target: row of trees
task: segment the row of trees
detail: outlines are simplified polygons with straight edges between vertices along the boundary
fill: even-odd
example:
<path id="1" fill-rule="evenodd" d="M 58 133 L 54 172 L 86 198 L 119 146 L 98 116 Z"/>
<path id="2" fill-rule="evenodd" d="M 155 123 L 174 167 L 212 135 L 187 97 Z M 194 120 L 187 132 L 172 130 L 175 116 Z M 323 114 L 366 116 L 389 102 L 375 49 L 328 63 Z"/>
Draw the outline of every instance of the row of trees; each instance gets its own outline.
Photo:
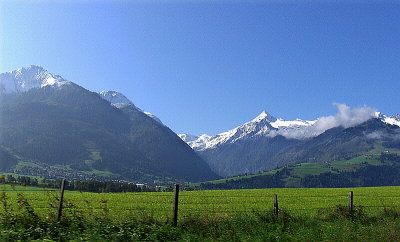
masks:
<path id="1" fill-rule="evenodd" d="M 80 181 L 78 180 L 66 181 L 66 189 L 69 190 L 81 191 L 90 192 L 151 192 L 159 190 L 153 187 L 149 187 L 142 185 L 138 185 L 131 183 L 124 182 L 106 181 L 84 180 Z M 12 175 L 0 175 L 0 183 L 5 184 L 19 185 L 28 186 L 37 186 L 47 188 L 58 189 L 60 188 L 61 180 L 59 179 L 44 179 L 39 182 L 37 178 L 33 178 L 29 176 Z"/>
<path id="2" fill-rule="evenodd" d="M 0 175 L 0 183 L 5 184 L 16 184 L 34 186 L 38 186 L 39 184 L 38 179 L 36 178 L 32 178 L 28 176 L 22 176 L 4 175 Z"/>
<path id="3" fill-rule="evenodd" d="M 103 181 L 89 180 L 80 181 L 78 180 L 71 181 L 66 181 L 66 190 L 72 190 L 90 192 L 95 192 L 99 193 L 110 192 L 152 192 L 157 190 L 154 188 L 140 185 L 140 186 L 132 183 L 122 182 Z M 54 188 L 59 188 L 61 181 L 59 180 L 46 180 L 45 183 L 47 187 Z"/>

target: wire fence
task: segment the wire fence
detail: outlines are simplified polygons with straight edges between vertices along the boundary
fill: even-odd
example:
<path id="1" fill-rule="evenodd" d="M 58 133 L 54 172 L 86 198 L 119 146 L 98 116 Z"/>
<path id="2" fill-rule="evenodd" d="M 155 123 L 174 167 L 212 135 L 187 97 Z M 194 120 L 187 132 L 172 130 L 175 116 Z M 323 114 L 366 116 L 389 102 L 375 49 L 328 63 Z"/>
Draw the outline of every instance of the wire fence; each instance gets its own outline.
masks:
<path id="1" fill-rule="evenodd" d="M 175 192 L 148 192 L 126 193 L 94 193 L 71 191 L 65 193 L 63 201 L 60 206 L 60 195 L 63 191 L 52 189 L 34 189 L 30 188 L 22 189 L 12 189 L 0 186 L 0 211 L 4 210 L 4 201 L 7 201 L 7 206 L 16 208 L 20 205 L 19 200 L 25 199 L 38 214 L 54 213 L 62 207 L 66 213 L 73 211 L 85 213 L 89 216 L 95 213 L 103 213 L 111 217 L 120 218 L 129 214 L 139 214 L 147 213 L 161 217 L 187 216 L 194 214 L 227 215 L 265 213 L 277 213 L 281 211 L 297 214 L 317 214 L 322 211 L 332 209 L 340 204 L 351 211 L 355 208 L 362 207 L 368 213 L 376 213 L 385 209 L 400 209 L 400 188 L 391 188 L 387 190 L 383 188 L 374 188 L 372 192 L 365 190 L 349 194 L 350 189 L 335 190 L 335 194 L 328 194 L 323 190 L 307 190 L 308 194 L 304 194 L 300 192 L 272 189 L 265 189 L 261 191 L 181 191 L 175 189 Z"/>

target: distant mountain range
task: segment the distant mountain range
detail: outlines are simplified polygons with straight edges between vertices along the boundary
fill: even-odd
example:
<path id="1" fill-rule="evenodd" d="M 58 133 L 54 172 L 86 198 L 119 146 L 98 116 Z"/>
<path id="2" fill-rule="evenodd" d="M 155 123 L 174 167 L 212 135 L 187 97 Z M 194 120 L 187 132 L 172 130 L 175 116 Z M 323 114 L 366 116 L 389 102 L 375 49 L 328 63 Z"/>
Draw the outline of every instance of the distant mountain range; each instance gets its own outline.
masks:
<path id="1" fill-rule="evenodd" d="M 298 119 L 291 121 L 276 118 L 264 111 L 254 119 L 231 130 L 212 136 L 204 134 L 199 136 L 187 134 L 178 135 L 209 163 L 210 167 L 220 176 L 233 176 L 243 174 L 252 174 L 299 162 L 325 162 L 337 159 L 348 158 L 371 150 L 383 144 L 396 142 L 400 132 L 400 115 L 389 116 L 382 114 L 371 108 L 365 107 L 354 109 L 338 103 L 339 113 L 335 116 L 322 117 L 316 120 L 310 121 Z"/>
<path id="2" fill-rule="evenodd" d="M 254 119 L 231 130 L 212 136 L 204 134 L 199 136 L 187 134 L 177 135 L 161 122 L 158 117 L 137 107 L 124 94 L 114 91 L 92 92 L 57 75 L 52 74 L 38 66 L 31 66 L 0 74 L 0 172 L 10 172 L 48 177 L 63 177 L 81 179 L 96 179 L 125 180 L 150 183 L 195 182 L 246 174 L 255 174 L 275 170 L 275 175 L 258 176 L 236 182 L 232 180 L 228 182 L 231 187 L 250 187 L 257 183 L 255 187 L 282 186 L 309 186 L 317 181 L 326 184 L 328 174 L 321 177 L 301 177 L 304 166 L 311 167 L 316 163 L 319 170 L 329 170 L 337 178 L 342 176 L 351 180 L 347 184 L 364 184 L 360 176 L 373 172 L 375 163 L 379 163 L 383 171 L 400 169 L 397 156 L 384 156 L 385 152 L 400 154 L 400 115 L 387 116 L 370 107 L 351 108 L 342 104 L 337 104 L 338 114 L 309 121 L 299 119 L 287 121 L 273 116 L 264 111 Z M 348 160 L 356 160 L 356 164 L 346 165 L 346 174 L 340 176 L 336 174 Z M 358 180 L 354 181 L 348 177 L 360 169 Z M 362 165 L 371 161 L 372 156 L 374 164 L 366 167 Z M 395 184 L 389 181 L 381 184 Z M 284 169 L 296 165 L 300 167 Z M 311 173 L 320 176 L 320 173 Z M 279 183 L 270 183 L 274 180 Z M 375 181 L 382 178 L 376 177 Z"/>
<path id="3" fill-rule="evenodd" d="M 81 179 L 89 179 L 98 178 L 127 180 L 141 182 L 203 181 L 217 178 L 206 163 L 184 142 L 155 116 L 138 108 L 122 94 L 114 91 L 92 92 L 57 75 L 52 74 L 38 66 L 30 66 L 0 75 L 0 171 L 52 177 L 65 177 Z"/>

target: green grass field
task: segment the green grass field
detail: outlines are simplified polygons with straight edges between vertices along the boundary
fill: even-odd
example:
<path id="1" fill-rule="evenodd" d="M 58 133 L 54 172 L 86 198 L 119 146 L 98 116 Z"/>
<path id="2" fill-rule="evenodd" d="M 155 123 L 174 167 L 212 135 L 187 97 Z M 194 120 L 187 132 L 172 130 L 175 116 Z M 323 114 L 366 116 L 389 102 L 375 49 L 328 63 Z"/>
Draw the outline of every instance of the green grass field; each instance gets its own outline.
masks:
<path id="1" fill-rule="evenodd" d="M 395 241 L 400 239 L 400 187 L 343 188 L 335 189 L 277 189 L 186 191 L 180 191 L 178 228 L 171 226 L 173 192 L 133 193 L 93 193 L 70 191 L 65 191 L 63 216 L 61 221 L 56 221 L 58 191 L 31 187 L 0 185 L 0 241 L 28 241 L 32 240 L 61 241 L 73 240 L 78 241 Z M 351 215 L 347 212 L 348 192 L 354 191 L 355 214 Z M 272 213 L 274 193 L 278 196 L 281 211 L 277 217 Z"/>
<path id="2" fill-rule="evenodd" d="M 314 188 L 292 189 L 288 188 L 274 189 L 232 190 L 186 191 L 180 191 L 179 208 L 179 215 L 183 217 L 195 214 L 211 214 L 228 215 L 258 212 L 267 212 L 273 209 L 273 195 L 277 193 L 280 207 L 293 214 L 306 215 L 316 215 L 319 210 L 329 208 L 339 204 L 346 205 L 348 201 L 348 191 L 354 191 L 354 204 L 365 207 L 366 212 L 373 214 L 381 210 L 385 207 L 400 207 L 400 187 L 372 187 L 368 188 Z M 91 216 L 107 212 L 110 218 L 120 220 L 135 214 L 147 213 L 163 220 L 168 218 L 172 215 L 173 192 L 110 193 L 94 193 L 71 191 L 66 191 L 64 195 L 66 211 L 70 210 L 79 211 L 85 216 Z M 59 191 L 30 187 L 0 185 L 0 191 L 4 191 L 8 198 L 10 209 L 17 209 L 17 194 L 22 194 L 30 204 L 37 214 L 45 216 L 55 210 L 56 199 L 59 195 Z"/>

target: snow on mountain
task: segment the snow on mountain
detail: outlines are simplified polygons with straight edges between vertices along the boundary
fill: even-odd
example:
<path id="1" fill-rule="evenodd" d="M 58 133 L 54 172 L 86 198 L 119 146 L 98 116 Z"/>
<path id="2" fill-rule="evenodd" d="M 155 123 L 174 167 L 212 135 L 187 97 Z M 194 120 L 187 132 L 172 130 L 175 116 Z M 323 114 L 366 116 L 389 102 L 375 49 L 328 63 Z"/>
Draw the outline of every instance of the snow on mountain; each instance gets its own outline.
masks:
<path id="1" fill-rule="evenodd" d="M 317 121 L 307 121 L 299 119 L 298 119 L 291 121 L 286 121 L 282 119 L 277 119 L 276 121 L 271 123 L 271 126 L 278 129 L 281 128 L 290 128 L 308 126 L 312 125 Z"/>
<path id="2" fill-rule="evenodd" d="M 380 118 L 383 122 L 391 125 L 395 125 L 400 127 L 400 114 L 397 114 L 389 117 L 385 115 L 382 114 L 381 113 Z"/>
<path id="3" fill-rule="evenodd" d="M 126 106 L 130 106 L 136 109 L 141 112 L 145 113 L 145 114 L 161 124 L 163 124 L 160 119 L 156 116 L 149 112 L 146 112 L 140 109 L 134 105 L 132 101 L 129 100 L 126 96 L 121 93 L 120 93 L 116 91 L 107 90 L 99 92 L 99 95 L 104 99 L 111 103 L 111 105 L 112 105 L 118 108 L 121 108 Z"/>
<path id="4" fill-rule="evenodd" d="M 207 135 L 205 134 L 198 136 L 193 135 L 189 134 L 179 134 L 178 136 L 189 145 L 192 149 L 197 150 L 203 150 L 207 147 L 206 146 L 212 137 L 212 136 Z"/>
<path id="5" fill-rule="evenodd" d="M 0 92 L 5 93 L 18 93 L 25 92 L 33 88 L 41 88 L 47 86 L 54 86 L 59 87 L 65 84 L 70 83 L 58 75 L 54 75 L 50 73 L 43 68 L 39 66 L 32 65 L 30 66 L 21 68 L 13 71 L 0 74 Z"/>
<path id="6" fill-rule="evenodd" d="M 269 136 L 272 134 L 276 135 L 276 131 L 282 130 L 299 129 L 303 127 L 307 127 L 312 125 L 317 121 L 306 121 L 298 119 L 291 121 L 286 121 L 282 119 L 278 119 L 274 117 L 267 112 L 263 111 L 257 117 L 250 121 L 231 130 L 218 134 L 214 136 L 210 136 L 205 134 L 198 136 L 183 134 L 178 136 L 187 143 L 194 149 L 198 151 L 214 148 L 222 144 L 229 143 L 233 143 L 239 140 L 257 136 L 261 135 L 264 136 Z"/>
<path id="7" fill-rule="evenodd" d="M 161 124 L 163 124 L 161 120 L 156 116 L 153 114 L 149 112 L 145 112 L 147 111 L 143 112 L 148 116 L 155 120 L 156 121 Z"/>
<path id="8" fill-rule="evenodd" d="M 111 104 L 115 106 L 120 107 L 127 105 L 133 106 L 133 107 L 137 108 L 126 96 L 121 93 L 114 91 L 107 90 L 99 92 L 99 95 L 104 99 L 111 103 Z"/>
<path id="9" fill-rule="evenodd" d="M 199 136 L 188 134 L 180 134 L 178 135 L 183 141 L 187 142 L 191 142 L 196 140 L 200 137 Z"/>
<path id="10" fill-rule="evenodd" d="M 66 80 L 58 75 L 54 75 L 49 72 L 40 66 L 32 65 L 27 67 L 23 67 L 13 71 L 7 72 L 0 74 L 0 94 L 3 93 L 9 94 L 10 93 L 20 93 L 25 92 L 33 88 L 42 88 L 47 86 L 60 87 L 66 84 L 73 83 Z M 102 98 L 110 102 L 114 107 L 120 108 L 129 105 L 138 110 L 142 112 L 142 110 L 138 108 L 125 96 L 121 93 L 114 91 L 103 91 L 99 93 Z M 154 115 L 148 112 L 143 112 L 147 115 L 162 124 L 161 120 Z"/>
<path id="11" fill-rule="evenodd" d="M 194 149 L 198 151 L 215 148 L 220 145 L 235 142 L 244 139 L 252 138 L 257 136 L 272 137 L 280 135 L 290 139 L 304 139 L 317 136 L 329 129 L 337 126 L 350 127 L 361 123 L 371 118 L 378 118 L 388 124 L 400 126 L 400 114 L 389 117 L 373 110 L 373 109 L 366 107 L 352 109 L 344 105 L 339 107 L 339 112 L 334 116 L 329 116 L 318 118 L 317 120 L 309 121 L 299 119 L 287 121 L 279 118 L 276 118 L 264 111 L 254 119 L 246 123 L 231 130 L 212 136 L 205 135 L 197 136 L 190 136 L 180 135 L 180 137 Z"/>
<path id="12" fill-rule="evenodd" d="M 396 115 L 391 116 L 391 119 L 395 119 L 393 120 L 397 122 L 395 122 L 396 124 L 394 125 L 400 126 L 400 114 L 396 114 Z"/>
<path id="13" fill-rule="evenodd" d="M 265 111 L 266 110 L 263 111 L 255 118 L 253 120 L 247 123 L 257 123 L 261 122 L 265 120 L 269 122 L 273 122 L 277 121 L 277 119 Z"/>

